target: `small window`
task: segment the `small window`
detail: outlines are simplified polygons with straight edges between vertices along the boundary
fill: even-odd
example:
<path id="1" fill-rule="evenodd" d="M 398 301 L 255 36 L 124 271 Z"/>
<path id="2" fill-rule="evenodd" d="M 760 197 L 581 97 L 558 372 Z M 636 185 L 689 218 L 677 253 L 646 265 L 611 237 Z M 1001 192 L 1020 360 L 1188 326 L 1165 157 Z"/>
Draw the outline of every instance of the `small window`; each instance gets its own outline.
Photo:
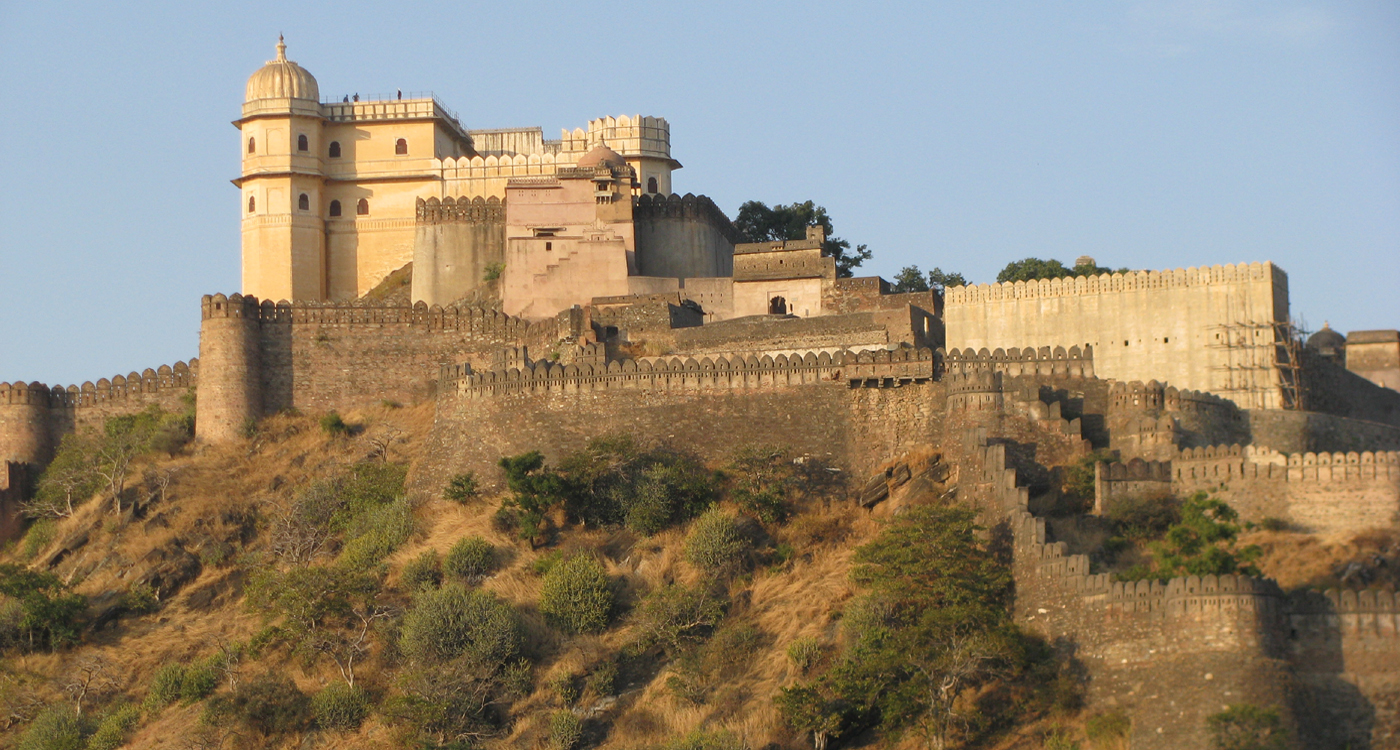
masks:
<path id="1" fill-rule="evenodd" d="M 336 200 L 331 200 L 329 207 L 329 216 L 334 217 L 338 217 L 342 215 L 342 210 L 340 201 Z"/>
<path id="2" fill-rule="evenodd" d="M 247 213 L 255 213 L 255 197 L 250 195 L 248 199 L 247 206 Z"/>
<path id="3" fill-rule="evenodd" d="M 338 141 L 332 141 L 329 146 L 329 158 L 341 158 L 341 147 Z"/>
<path id="4" fill-rule="evenodd" d="M 657 181 L 655 177 L 649 177 L 647 185 L 648 185 L 648 193 L 654 194 L 658 192 L 658 185 Z"/>
<path id="5" fill-rule="evenodd" d="M 363 198 L 358 200 L 356 210 L 357 215 L 369 215 L 369 204 L 367 200 Z"/>
<path id="6" fill-rule="evenodd" d="M 395 155 L 408 155 L 408 145 L 406 139 L 401 138 L 396 140 L 395 147 Z"/>
<path id="7" fill-rule="evenodd" d="M 254 137 L 249 137 L 247 145 L 247 153 L 254 154 L 256 150 L 256 142 Z"/>
<path id="8" fill-rule="evenodd" d="M 307 136 L 301 133 L 298 137 L 298 150 L 301 152 L 305 152 L 309 150 L 309 144 Z"/>
<path id="9" fill-rule="evenodd" d="M 545 250 L 548 251 L 552 251 L 552 242 L 547 241 L 545 244 Z"/>
<path id="10" fill-rule="evenodd" d="M 309 210 L 309 198 L 307 194 L 301 193 L 298 199 L 298 206 L 299 210 Z"/>

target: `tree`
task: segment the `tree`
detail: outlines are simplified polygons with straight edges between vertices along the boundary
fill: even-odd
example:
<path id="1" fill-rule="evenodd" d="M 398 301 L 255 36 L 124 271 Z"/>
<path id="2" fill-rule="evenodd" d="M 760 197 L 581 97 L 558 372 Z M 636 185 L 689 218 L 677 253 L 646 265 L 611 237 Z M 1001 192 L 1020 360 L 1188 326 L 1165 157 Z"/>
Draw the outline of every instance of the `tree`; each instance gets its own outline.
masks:
<path id="1" fill-rule="evenodd" d="M 926 277 L 916 264 L 903 268 L 895 278 L 895 282 L 892 288 L 897 293 L 909 292 L 936 291 L 941 294 L 946 287 L 953 286 L 962 286 L 968 283 L 965 277 L 961 273 L 951 272 L 944 272 L 941 268 L 937 267 L 928 272 Z"/>
<path id="2" fill-rule="evenodd" d="M 52 461 L 39 478 L 34 498 L 22 504 L 22 513 L 31 518 L 63 518 L 73 515 L 75 502 L 86 500 L 99 489 L 101 480 L 93 456 L 94 442 L 85 435 L 71 433 L 63 437 Z"/>
<path id="3" fill-rule="evenodd" d="M 867 245 L 858 245 L 853 252 L 849 242 L 834 236 L 833 225 L 826 209 L 810 201 L 770 207 L 760 201 L 748 201 L 741 205 L 734 224 L 744 242 L 770 242 L 805 239 L 807 227 L 821 226 L 827 236 L 822 247 L 822 255 L 835 258 L 838 277 L 847 278 L 853 276 L 853 271 L 873 256 Z"/>
<path id="4" fill-rule="evenodd" d="M 91 655 L 82 659 L 67 671 L 62 691 L 74 701 L 75 715 L 81 717 L 83 713 L 84 705 L 89 699 L 98 700 L 108 692 L 116 689 L 118 685 L 111 662 L 100 655 Z"/>
<path id="5" fill-rule="evenodd" d="M 880 722 L 891 728 L 910 727 L 922 734 L 929 748 L 944 748 L 960 728 L 973 719 L 964 712 L 977 710 L 956 701 L 964 692 L 1011 673 L 1026 662 L 1023 644 L 1009 617 L 1011 574 L 979 538 L 980 529 L 970 508 L 922 504 L 897 517 L 874 541 L 857 549 L 851 580 L 865 587 L 868 593 L 848 608 L 844 622 L 852 643 L 833 669 L 813 683 L 788 690 L 780 702 L 791 725 L 826 737 L 848 723 Z"/>
<path id="6" fill-rule="evenodd" d="M 358 571 L 341 566 L 308 566 L 293 568 L 285 573 L 273 570 L 260 572 L 250 585 L 249 604 L 279 623 L 275 632 L 299 654 L 325 656 L 333 661 L 348 685 L 355 685 L 355 664 L 370 651 L 372 630 L 375 623 L 388 617 L 392 611 L 379 601 L 383 581 L 377 572 Z"/>
<path id="7" fill-rule="evenodd" d="M 1179 521 L 1167 528 L 1164 538 L 1149 545 L 1153 560 L 1152 569 L 1137 567 L 1123 574 L 1124 578 L 1156 578 L 1164 580 L 1177 576 L 1242 574 L 1256 576 L 1262 574 L 1252 562 L 1262 555 L 1262 550 L 1255 544 L 1236 549 L 1236 540 L 1240 529 L 1237 524 L 1238 514 L 1226 503 L 1203 492 L 1199 492 L 1182 502 Z"/>
<path id="8" fill-rule="evenodd" d="M 558 473 L 545 465 L 543 454 L 536 450 L 515 456 L 502 457 L 498 463 L 506 475 L 507 487 L 513 495 L 503 503 L 503 509 L 515 510 L 520 538 L 536 543 L 544 533 L 547 514 L 566 500 L 565 484 Z"/>
<path id="9" fill-rule="evenodd" d="M 1042 260 L 1033 256 L 1008 264 L 997 276 L 997 282 L 1010 282 L 1098 275 L 1112 273 L 1127 273 L 1130 269 L 1122 268 L 1116 270 L 1095 265 L 1079 265 L 1072 267 L 1067 267 L 1058 260 Z"/>
<path id="10" fill-rule="evenodd" d="M 86 607 L 86 601 L 82 595 L 69 593 L 67 585 L 52 573 L 32 571 L 16 564 L 0 564 L 0 600 L 9 599 L 19 603 L 18 618 L 14 624 L 16 645 L 21 645 L 33 650 L 38 644 L 53 649 L 76 642 L 79 634 L 77 619 Z"/>

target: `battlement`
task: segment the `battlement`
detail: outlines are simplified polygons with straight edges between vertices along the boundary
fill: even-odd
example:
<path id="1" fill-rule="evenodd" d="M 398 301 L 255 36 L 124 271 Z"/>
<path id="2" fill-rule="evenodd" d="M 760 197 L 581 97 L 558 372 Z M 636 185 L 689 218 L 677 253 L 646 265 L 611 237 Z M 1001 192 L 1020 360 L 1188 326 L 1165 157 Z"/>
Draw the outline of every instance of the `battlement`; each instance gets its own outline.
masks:
<path id="1" fill-rule="evenodd" d="M 1109 383 L 1109 402 L 1112 409 L 1117 411 L 1138 410 L 1199 411 L 1217 409 L 1234 409 L 1237 405 L 1232 401 L 1204 391 L 1182 390 L 1154 380 L 1144 383 L 1140 381 L 1115 381 Z"/>
<path id="2" fill-rule="evenodd" d="M 1171 288 L 1267 281 L 1286 283 L 1286 274 L 1269 261 L 1170 270 L 1118 273 L 1057 279 L 1008 282 L 951 287 L 945 290 L 945 303 L 949 306 L 976 304 L 999 300 L 1045 298 L 1157 290 Z"/>
<path id="3" fill-rule="evenodd" d="M 817 352 L 775 356 L 718 356 L 714 358 L 645 357 L 604 363 L 583 361 L 564 365 L 542 361 L 526 367 L 477 373 L 468 364 L 443 368 L 440 378 L 441 387 L 451 386 L 460 396 L 472 398 L 518 392 L 569 392 L 618 389 L 672 390 L 766 388 L 841 382 L 850 386 L 890 386 L 933 379 L 933 353 L 929 350 L 901 350 Z"/>
<path id="4" fill-rule="evenodd" d="M 732 223 L 722 210 L 709 198 L 688 193 L 682 196 L 677 194 L 665 195 L 643 194 L 635 199 L 633 207 L 633 222 L 646 220 L 667 219 L 686 219 L 705 222 L 718 230 L 730 244 L 737 244 L 740 238 Z"/>
<path id="5" fill-rule="evenodd" d="M 414 304 L 372 305 L 310 301 L 274 302 L 236 294 L 226 297 L 222 294 L 203 296 L 201 302 L 202 319 L 229 318 L 247 318 L 266 323 L 312 324 L 326 326 L 384 326 L 397 325 L 437 331 L 453 331 L 494 334 L 506 339 L 523 339 L 539 335 L 547 338 L 559 332 L 561 320 L 569 311 L 558 317 L 534 322 L 507 315 L 495 309 L 475 306 L 468 307 L 428 305 L 421 301 Z"/>
<path id="6" fill-rule="evenodd" d="M 608 116 L 588 121 L 587 129 L 562 130 L 559 146 L 563 152 L 585 152 L 600 144 L 604 143 L 622 155 L 670 159 L 670 135 L 669 124 L 665 118 L 635 115 L 621 115 L 617 117 Z"/>
<path id="7" fill-rule="evenodd" d="M 1377 452 L 1317 453 L 1285 454 L 1256 446 L 1235 444 L 1184 449 L 1172 461 L 1174 478 L 1180 483 L 1227 482 L 1237 479 L 1279 479 L 1290 482 L 1336 483 L 1364 480 L 1400 480 L 1400 452 L 1388 451 Z"/>
<path id="8" fill-rule="evenodd" d="M 954 348 L 946 352 L 939 350 L 939 358 L 947 372 L 996 371 L 1012 377 L 1035 376 L 1058 378 L 1093 378 L 1093 348 L 1073 346 L 1067 350 L 1063 347 L 1018 348 L 989 350 L 985 348 L 979 350 Z"/>
<path id="9" fill-rule="evenodd" d="M 425 224 L 454 223 L 485 224 L 505 224 L 505 201 L 494 196 L 488 198 L 463 196 L 457 199 L 448 197 L 441 200 L 437 198 L 417 199 L 415 205 L 417 222 Z"/>
<path id="10" fill-rule="evenodd" d="M 124 400 L 140 394 L 153 394 L 172 389 L 186 390 L 196 385 L 199 359 L 195 358 L 188 363 L 178 361 L 174 366 L 163 365 L 156 369 L 147 369 L 140 373 L 133 372 L 125 376 L 117 375 L 110 379 L 103 378 L 94 383 L 90 381 L 81 385 L 55 386 L 50 387 L 41 383 L 0 383 L 0 405 L 29 405 L 47 408 L 78 408 L 98 406 L 107 402 Z"/>

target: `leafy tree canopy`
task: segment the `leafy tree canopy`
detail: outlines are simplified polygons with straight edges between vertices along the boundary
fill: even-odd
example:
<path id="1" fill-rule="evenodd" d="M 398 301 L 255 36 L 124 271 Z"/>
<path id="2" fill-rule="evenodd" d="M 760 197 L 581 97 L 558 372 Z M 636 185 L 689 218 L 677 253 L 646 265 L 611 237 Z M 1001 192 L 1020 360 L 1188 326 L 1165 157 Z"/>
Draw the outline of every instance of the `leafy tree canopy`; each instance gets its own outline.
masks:
<path id="1" fill-rule="evenodd" d="M 1236 541 L 1240 528 L 1237 523 L 1238 515 L 1228 504 L 1202 491 L 1183 501 L 1180 510 L 1180 521 L 1170 526 L 1162 539 L 1148 545 L 1153 559 L 1151 566 L 1136 566 L 1120 576 L 1125 579 L 1157 578 L 1162 580 L 1185 575 L 1216 575 L 1239 574 L 1258 576 L 1261 571 L 1252 563 L 1262 555 L 1262 551 L 1256 544 L 1237 549 Z"/>
<path id="2" fill-rule="evenodd" d="M 1113 269 L 1096 265 L 1077 265 L 1069 268 L 1059 261 L 1054 259 L 1044 260 L 1032 256 L 1009 264 L 997 275 L 997 282 L 1009 282 L 1097 275 L 1113 273 L 1126 273 L 1130 270 L 1126 268 Z"/>
<path id="3" fill-rule="evenodd" d="M 863 243 L 852 250 L 849 241 L 834 236 L 833 224 L 825 208 L 809 201 L 787 205 L 780 204 L 770 207 L 759 201 L 749 201 L 741 204 L 734 226 L 745 242 L 767 242 L 805 239 L 807 227 L 820 226 L 825 230 L 826 238 L 822 248 L 823 256 L 835 258 L 838 277 L 847 278 L 853 276 L 854 270 L 873 256 Z"/>
<path id="4" fill-rule="evenodd" d="M 918 292 L 933 290 L 941 293 L 946 287 L 967 285 L 969 281 L 959 272 L 944 272 L 940 267 L 936 267 L 925 274 L 917 265 L 905 266 L 896 276 L 892 288 L 895 293 Z"/>

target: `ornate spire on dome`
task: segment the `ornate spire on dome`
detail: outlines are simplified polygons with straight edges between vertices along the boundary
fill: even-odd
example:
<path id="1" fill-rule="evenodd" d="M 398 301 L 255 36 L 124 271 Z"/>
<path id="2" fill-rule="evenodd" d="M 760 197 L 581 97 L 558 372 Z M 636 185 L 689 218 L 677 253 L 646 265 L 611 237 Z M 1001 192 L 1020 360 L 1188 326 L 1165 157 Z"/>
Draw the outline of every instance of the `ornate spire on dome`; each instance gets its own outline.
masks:
<path id="1" fill-rule="evenodd" d="M 276 48 L 276 58 L 268 62 L 250 77 L 247 84 L 245 101 L 249 102 L 260 99 L 301 99 L 319 102 L 319 89 L 315 78 L 307 71 L 295 62 L 287 59 L 285 39 L 280 33 Z"/>
<path id="2" fill-rule="evenodd" d="M 287 62 L 285 54 L 286 47 L 283 36 L 280 32 L 276 49 L 277 53 L 275 62 Z"/>

